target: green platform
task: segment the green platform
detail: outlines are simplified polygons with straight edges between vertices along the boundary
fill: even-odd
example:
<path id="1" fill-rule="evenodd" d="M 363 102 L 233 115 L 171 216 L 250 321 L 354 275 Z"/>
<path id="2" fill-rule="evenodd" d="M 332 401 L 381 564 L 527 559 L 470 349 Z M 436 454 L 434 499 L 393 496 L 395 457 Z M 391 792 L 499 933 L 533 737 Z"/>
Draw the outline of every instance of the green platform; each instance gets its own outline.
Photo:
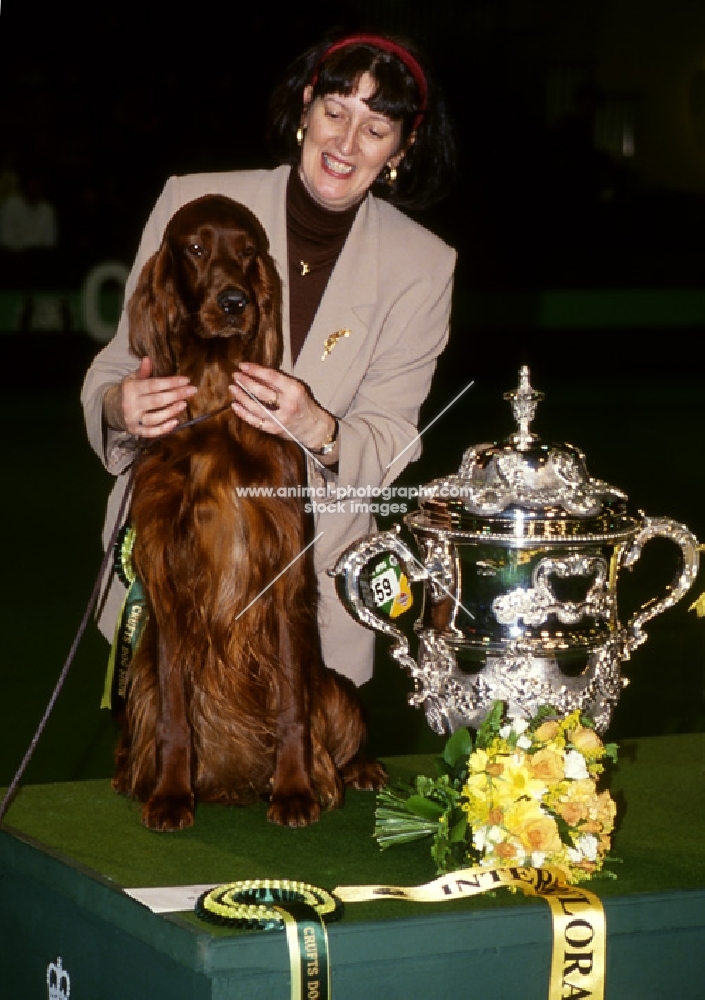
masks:
<path id="1" fill-rule="evenodd" d="M 384 882 L 414 885 L 434 878 L 426 841 L 381 853 L 372 838 L 374 795 L 352 792 L 343 810 L 325 815 L 318 825 L 300 831 L 283 830 L 266 824 L 264 804 L 244 811 L 215 805 L 199 807 L 194 828 L 179 834 L 156 835 L 141 827 L 137 804 L 113 795 L 106 780 L 26 786 L 15 800 L 0 835 L 0 929 L 3 1000 L 45 1000 L 47 964 L 60 956 L 71 977 L 71 1000 L 218 1000 L 289 997 L 288 957 L 283 933 L 232 933 L 203 924 L 192 914 L 156 915 L 121 892 L 123 887 L 193 884 L 270 876 L 299 879 L 324 886 Z M 705 735 L 683 735 L 626 742 L 610 784 L 620 806 L 621 824 L 615 842 L 617 881 L 593 880 L 592 887 L 604 898 L 608 930 L 607 997 L 612 1000 L 705 996 L 705 843 L 701 830 L 705 811 Z M 550 955 L 549 907 L 502 890 L 495 897 L 427 905 L 388 901 L 347 906 L 343 921 L 329 928 L 334 1000 L 430 1000 L 476 996 L 488 1000 L 546 1000 Z M 388 760 L 394 776 L 408 777 L 432 765 L 429 757 Z"/>

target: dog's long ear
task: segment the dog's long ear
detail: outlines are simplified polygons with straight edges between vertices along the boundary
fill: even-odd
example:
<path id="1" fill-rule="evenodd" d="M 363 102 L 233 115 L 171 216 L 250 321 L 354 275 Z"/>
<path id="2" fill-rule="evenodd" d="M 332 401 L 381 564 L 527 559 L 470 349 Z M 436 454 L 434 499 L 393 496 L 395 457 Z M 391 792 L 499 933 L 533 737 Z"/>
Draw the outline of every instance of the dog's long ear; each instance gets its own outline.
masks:
<path id="1" fill-rule="evenodd" d="M 253 286 L 257 295 L 260 323 L 257 341 L 257 361 L 266 367 L 279 368 L 281 364 L 283 347 L 281 324 L 281 281 L 274 264 L 269 254 L 260 252 L 252 266 L 254 270 Z"/>
<path id="2" fill-rule="evenodd" d="M 128 307 L 130 349 L 139 358 L 146 356 L 151 357 L 153 375 L 162 376 L 174 374 L 176 370 L 176 359 L 173 352 L 173 340 L 182 318 L 183 310 L 174 285 L 172 270 L 171 250 L 164 242 L 161 247 L 145 264 Z"/>

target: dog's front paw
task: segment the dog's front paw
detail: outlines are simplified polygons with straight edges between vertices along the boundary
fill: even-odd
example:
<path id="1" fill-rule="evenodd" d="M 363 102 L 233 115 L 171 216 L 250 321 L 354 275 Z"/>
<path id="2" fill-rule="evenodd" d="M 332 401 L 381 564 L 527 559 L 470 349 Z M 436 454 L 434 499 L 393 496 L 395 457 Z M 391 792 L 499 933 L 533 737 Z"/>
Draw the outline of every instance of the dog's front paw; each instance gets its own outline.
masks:
<path id="1" fill-rule="evenodd" d="M 321 808 L 319 803 L 311 793 L 282 795 L 273 794 L 267 815 L 269 821 L 279 825 L 293 827 L 302 827 L 318 821 L 320 817 Z"/>
<path id="2" fill-rule="evenodd" d="M 170 832 L 184 829 L 193 825 L 194 821 L 194 801 L 193 796 L 170 797 L 159 795 L 154 795 L 144 804 L 142 812 L 142 821 L 145 826 L 152 830 L 160 832 Z"/>
<path id="3" fill-rule="evenodd" d="M 126 768 L 121 770 L 117 771 L 111 781 L 111 785 L 113 789 L 117 794 L 128 796 L 131 794 Z"/>
<path id="4" fill-rule="evenodd" d="M 359 754 L 339 770 L 345 786 L 359 790 L 378 791 L 385 787 L 388 781 L 388 775 L 386 770 L 380 762 Z"/>

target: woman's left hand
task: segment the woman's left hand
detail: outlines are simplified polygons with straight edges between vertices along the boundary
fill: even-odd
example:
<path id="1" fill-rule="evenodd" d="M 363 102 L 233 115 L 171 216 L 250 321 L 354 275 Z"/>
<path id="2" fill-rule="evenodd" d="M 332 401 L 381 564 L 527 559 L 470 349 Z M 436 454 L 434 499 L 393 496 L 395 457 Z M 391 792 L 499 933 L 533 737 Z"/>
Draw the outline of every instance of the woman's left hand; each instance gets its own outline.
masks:
<path id="1" fill-rule="evenodd" d="M 306 384 L 279 371 L 249 362 L 241 362 L 233 376 L 234 384 L 229 387 L 233 399 L 232 408 L 237 415 L 251 425 L 275 436 L 293 438 L 310 451 L 318 451 L 333 435 L 335 428 L 335 417 L 317 403 Z"/>

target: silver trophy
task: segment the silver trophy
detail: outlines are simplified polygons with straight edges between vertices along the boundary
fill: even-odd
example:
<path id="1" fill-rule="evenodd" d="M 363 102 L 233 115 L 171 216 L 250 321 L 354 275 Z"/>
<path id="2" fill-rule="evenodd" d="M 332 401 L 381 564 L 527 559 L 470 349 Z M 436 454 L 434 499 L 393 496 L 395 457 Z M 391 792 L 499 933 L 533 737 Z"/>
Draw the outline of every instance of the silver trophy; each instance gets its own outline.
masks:
<path id="1" fill-rule="evenodd" d="M 432 482 L 421 490 L 419 508 L 403 517 L 419 548 L 415 555 L 399 536 L 399 527 L 362 538 L 343 553 L 332 570 L 340 598 L 354 618 L 392 638 L 391 655 L 415 680 L 410 704 L 424 707 L 429 726 L 440 734 L 464 726 L 479 727 L 496 699 L 507 702 L 510 712 L 532 716 L 541 705 L 553 705 L 563 716 L 578 708 L 592 718 L 599 732 L 604 732 L 626 681 L 620 666 L 647 638 L 642 626 L 681 599 L 694 582 L 699 566 L 698 541 L 688 528 L 668 518 L 629 515 L 625 493 L 588 475 L 584 455 L 570 444 L 544 444 L 529 428 L 542 393 L 531 388 L 528 368 L 523 367 L 517 390 L 504 394 L 511 402 L 518 430 L 505 442 L 477 445 L 466 450 L 458 473 Z M 623 626 L 618 618 L 616 586 L 620 569 L 633 566 L 647 540 L 665 536 L 680 548 L 683 565 L 663 596 L 646 602 Z M 421 610 L 413 627 L 419 638 L 417 659 L 413 659 L 403 625 L 414 606 L 413 591 L 421 589 Z"/>

